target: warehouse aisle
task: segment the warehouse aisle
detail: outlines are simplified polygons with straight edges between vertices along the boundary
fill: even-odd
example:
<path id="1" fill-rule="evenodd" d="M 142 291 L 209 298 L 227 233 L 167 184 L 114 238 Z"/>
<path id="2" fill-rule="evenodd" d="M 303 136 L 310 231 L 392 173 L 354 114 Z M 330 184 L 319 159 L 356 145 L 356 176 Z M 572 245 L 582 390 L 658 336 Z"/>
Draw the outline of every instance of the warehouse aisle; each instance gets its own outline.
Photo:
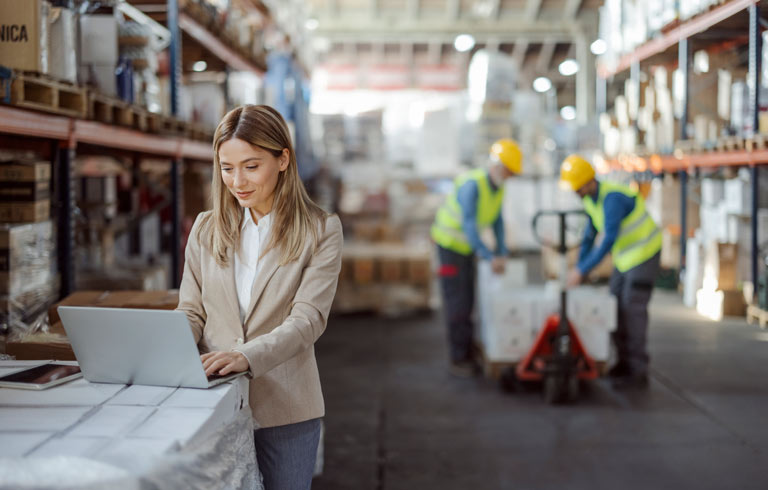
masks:
<path id="1" fill-rule="evenodd" d="M 768 425 L 762 412 L 768 404 L 768 385 L 762 372 L 768 363 L 768 332 L 745 324 L 742 319 L 711 323 L 681 305 L 676 294 L 659 292 L 652 303 L 651 351 L 654 369 L 650 392 L 625 395 L 612 392 L 603 381 L 596 384 L 576 407 L 546 407 L 537 393 L 503 395 L 490 380 L 464 380 L 452 378 L 446 372 L 442 322 L 438 315 L 404 320 L 393 320 L 360 316 L 335 317 L 316 347 L 327 406 L 324 475 L 314 481 L 314 489 L 398 490 L 413 489 L 575 489 L 720 488 L 768 489 Z"/>

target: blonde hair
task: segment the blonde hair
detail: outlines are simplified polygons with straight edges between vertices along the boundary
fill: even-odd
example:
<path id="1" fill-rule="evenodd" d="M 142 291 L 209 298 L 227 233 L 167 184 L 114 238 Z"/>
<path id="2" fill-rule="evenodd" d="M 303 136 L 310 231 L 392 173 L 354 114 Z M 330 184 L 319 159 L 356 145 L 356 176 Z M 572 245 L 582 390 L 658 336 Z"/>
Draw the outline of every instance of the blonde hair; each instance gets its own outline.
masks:
<path id="1" fill-rule="evenodd" d="M 203 218 L 197 234 L 198 240 L 207 246 L 219 265 L 226 266 L 229 259 L 229 253 L 237 251 L 240 241 L 240 226 L 244 210 L 226 187 L 222 179 L 219 152 L 222 143 L 232 139 L 239 139 L 270 152 L 273 156 L 279 157 L 286 148 L 289 153 L 289 163 L 286 170 L 279 172 L 271 211 L 272 221 L 270 236 L 262 255 L 276 247 L 280 253 L 280 266 L 298 259 L 308 237 L 316 248 L 319 239 L 318 221 L 324 231 L 326 213 L 310 199 L 300 178 L 288 128 L 282 116 L 274 109 L 265 105 L 244 105 L 232 110 L 223 117 L 216 130 L 213 143 L 214 153 L 212 187 L 213 210 Z"/>

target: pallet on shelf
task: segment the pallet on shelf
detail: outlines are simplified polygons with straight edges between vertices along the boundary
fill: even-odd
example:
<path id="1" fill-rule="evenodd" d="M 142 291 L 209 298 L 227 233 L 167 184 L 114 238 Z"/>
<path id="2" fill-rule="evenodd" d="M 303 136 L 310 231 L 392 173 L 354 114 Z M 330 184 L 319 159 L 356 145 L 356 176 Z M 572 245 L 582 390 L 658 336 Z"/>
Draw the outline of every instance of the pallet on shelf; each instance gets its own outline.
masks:
<path id="1" fill-rule="evenodd" d="M 747 323 L 751 325 L 752 324 L 757 324 L 764 329 L 768 328 L 768 311 L 762 309 L 755 305 L 749 305 L 747 308 Z"/>
<path id="2" fill-rule="evenodd" d="M 57 80 L 49 76 L 30 72 L 21 72 L 13 71 L 10 78 L 0 78 L 0 94 L 5 94 L 7 85 L 10 84 L 10 99 L 8 103 L 14 106 L 69 116 L 84 118 L 87 113 L 87 90 L 71 83 Z M 1 96 L 0 101 L 5 101 Z"/>
<path id="3" fill-rule="evenodd" d="M 90 91 L 88 97 L 88 118 L 100 122 L 107 124 L 111 124 L 134 128 L 144 131 L 146 130 L 146 118 L 142 122 L 141 117 L 137 117 L 137 113 L 142 113 L 144 110 L 119 99 L 101 94 L 94 91 Z"/>
<path id="4" fill-rule="evenodd" d="M 745 139 L 741 137 L 731 136 L 719 138 L 716 145 L 716 149 L 720 151 L 732 151 L 741 150 L 745 149 Z"/>
<path id="5" fill-rule="evenodd" d="M 747 150 L 751 151 L 754 150 L 761 150 L 768 149 L 768 135 L 762 134 L 756 134 L 751 138 L 747 139 L 745 145 Z"/>

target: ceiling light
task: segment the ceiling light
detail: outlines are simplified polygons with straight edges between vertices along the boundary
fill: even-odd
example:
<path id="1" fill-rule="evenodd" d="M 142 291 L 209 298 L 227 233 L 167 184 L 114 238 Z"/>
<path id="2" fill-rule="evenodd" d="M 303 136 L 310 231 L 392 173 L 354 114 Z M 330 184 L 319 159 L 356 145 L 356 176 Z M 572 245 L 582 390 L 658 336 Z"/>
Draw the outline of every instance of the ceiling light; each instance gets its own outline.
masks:
<path id="1" fill-rule="evenodd" d="M 565 106 L 561 108 L 560 113 L 561 116 L 564 120 L 569 121 L 574 120 L 576 117 L 576 111 L 574 106 Z"/>
<path id="2" fill-rule="evenodd" d="M 316 30 L 319 26 L 319 22 L 317 19 L 311 18 L 306 20 L 305 25 L 306 29 L 311 31 Z"/>
<path id="3" fill-rule="evenodd" d="M 454 45 L 455 49 L 460 52 L 465 52 L 471 50 L 475 45 L 475 41 L 474 37 L 468 34 L 460 34 L 455 38 Z"/>
<path id="4" fill-rule="evenodd" d="M 566 59 L 559 65 L 558 69 L 561 75 L 566 76 L 571 76 L 576 74 L 579 70 L 579 65 L 577 61 L 573 59 Z"/>
<path id="5" fill-rule="evenodd" d="M 550 79 L 546 77 L 537 77 L 533 82 L 533 87 L 536 92 L 543 93 L 549 91 L 552 87 L 552 83 Z"/>
<path id="6" fill-rule="evenodd" d="M 206 70 L 207 69 L 207 65 L 206 61 L 200 60 L 201 61 L 196 61 L 193 65 L 192 70 L 196 72 L 202 72 Z"/>
<path id="7" fill-rule="evenodd" d="M 605 54 L 607 50 L 607 43 L 602 39 L 597 39 L 591 44 L 590 49 L 593 54 L 599 56 Z"/>

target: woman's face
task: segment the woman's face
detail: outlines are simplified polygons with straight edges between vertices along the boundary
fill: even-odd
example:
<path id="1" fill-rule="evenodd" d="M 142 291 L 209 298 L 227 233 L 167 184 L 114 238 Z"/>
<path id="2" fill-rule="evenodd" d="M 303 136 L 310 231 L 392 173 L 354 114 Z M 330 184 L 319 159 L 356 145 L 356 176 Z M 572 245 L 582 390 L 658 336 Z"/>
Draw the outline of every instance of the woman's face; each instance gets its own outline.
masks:
<path id="1" fill-rule="evenodd" d="M 272 153 L 240 139 L 230 139 L 221 144 L 219 148 L 219 158 L 223 182 L 242 207 L 247 208 L 253 208 L 263 214 L 268 213 L 271 208 L 273 195 L 276 189 L 279 173 L 287 168 L 289 163 L 289 150 L 284 148 L 280 157 L 275 157 Z"/>

